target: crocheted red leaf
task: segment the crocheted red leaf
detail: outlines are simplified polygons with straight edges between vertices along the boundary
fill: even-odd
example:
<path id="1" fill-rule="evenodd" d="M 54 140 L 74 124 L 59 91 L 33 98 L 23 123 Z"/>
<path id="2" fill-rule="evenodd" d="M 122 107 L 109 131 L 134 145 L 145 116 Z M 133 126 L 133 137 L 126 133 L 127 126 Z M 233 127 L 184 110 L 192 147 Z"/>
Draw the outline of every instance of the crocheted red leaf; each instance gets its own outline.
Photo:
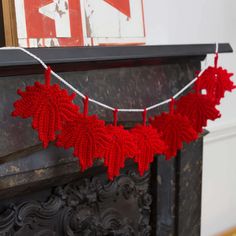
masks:
<path id="1" fill-rule="evenodd" d="M 167 148 L 166 144 L 163 141 L 158 133 L 156 129 L 155 130 L 152 126 L 138 125 L 135 127 L 130 131 L 136 141 L 139 152 L 136 156 L 134 161 L 138 163 L 138 167 L 141 177 L 149 168 L 150 163 L 152 163 L 154 159 L 154 155 L 159 154 L 163 154 Z"/>
<path id="2" fill-rule="evenodd" d="M 163 113 L 159 116 L 155 116 L 154 119 L 150 119 L 150 122 L 153 127 L 157 129 L 158 132 L 162 134 L 162 138 L 164 141 L 168 146 L 168 147 L 164 154 L 166 155 L 166 159 L 168 160 L 172 157 L 176 156 L 178 150 L 182 148 L 183 146 L 183 142 L 187 142 L 188 143 L 198 138 L 198 135 L 191 125 L 190 121 L 186 117 L 179 114 L 171 113 Z"/>
<path id="3" fill-rule="evenodd" d="M 199 94 L 195 93 L 189 93 L 188 95 L 184 96 L 181 97 L 176 103 L 177 108 L 176 111 L 181 114 L 186 116 L 192 124 L 193 128 L 199 133 L 201 133 L 203 129 L 207 124 L 208 119 L 209 120 L 214 120 L 222 116 L 221 115 L 220 112 L 214 107 L 216 106 L 214 102 L 206 95 Z"/>
<path id="4" fill-rule="evenodd" d="M 59 134 L 57 142 L 57 146 L 67 148 L 74 147 L 74 154 L 79 160 L 82 170 L 83 171 L 92 166 L 94 160 L 100 157 L 103 157 L 110 142 L 110 137 L 107 133 L 105 126 L 105 122 L 97 118 L 97 116 L 87 116 L 85 117 L 81 115 L 77 117 L 77 119 L 71 122 L 67 122 L 63 127 L 61 134 Z"/>
<path id="5" fill-rule="evenodd" d="M 198 81 L 195 86 L 196 89 L 196 87 L 201 90 L 204 89 L 207 91 L 207 95 L 209 95 L 212 100 L 217 104 L 219 104 L 221 99 L 222 98 L 223 98 L 226 91 L 231 91 L 236 88 L 234 84 L 230 79 L 233 75 L 233 73 L 230 73 L 226 70 L 221 67 L 215 68 L 217 67 L 208 67 L 199 77 Z"/>
<path id="6" fill-rule="evenodd" d="M 111 135 L 111 141 L 104 155 L 104 165 L 108 167 L 107 173 L 108 177 L 111 181 L 115 176 L 118 176 L 120 172 L 120 169 L 124 167 L 125 163 L 125 161 L 127 157 L 132 158 L 137 154 L 137 147 L 132 135 L 126 130 L 122 126 L 118 126 L 108 125 L 107 128 L 107 133 Z"/>
<path id="7" fill-rule="evenodd" d="M 62 125 L 65 121 L 69 121 L 73 119 L 77 116 L 79 108 L 74 104 L 72 102 L 76 94 L 68 95 L 66 90 L 62 89 L 56 84 L 51 86 L 42 84 L 38 82 L 35 82 L 34 86 L 27 86 L 25 91 L 18 90 L 18 94 L 22 97 L 14 103 L 15 110 L 12 113 L 13 116 L 18 116 L 24 118 L 33 117 L 32 127 L 38 131 L 39 138 L 43 143 L 44 148 L 46 148 L 49 142 L 55 140 L 56 136 L 56 132 L 61 130 Z"/>

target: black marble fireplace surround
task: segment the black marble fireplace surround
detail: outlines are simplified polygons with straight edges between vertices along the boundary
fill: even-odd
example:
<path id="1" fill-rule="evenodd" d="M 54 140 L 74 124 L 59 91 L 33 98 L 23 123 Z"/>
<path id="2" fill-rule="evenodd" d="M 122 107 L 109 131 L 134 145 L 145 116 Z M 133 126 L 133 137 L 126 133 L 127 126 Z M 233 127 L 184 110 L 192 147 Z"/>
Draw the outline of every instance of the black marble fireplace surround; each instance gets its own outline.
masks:
<path id="1" fill-rule="evenodd" d="M 31 119 L 23 120 L 19 118 L 13 118 L 9 115 L 13 109 L 13 102 L 19 97 L 16 93 L 17 88 L 23 88 L 27 85 L 32 85 L 36 80 L 43 81 L 43 70 L 33 59 L 19 51 L 14 50 L 0 51 L 0 235 L 4 236 L 13 235 L 21 236 L 34 235 L 40 236 L 63 235 L 99 236 L 106 235 L 124 236 L 122 235 L 195 236 L 200 235 L 202 152 L 203 137 L 199 137 L 198 141 L 184 147 L 173 160 L 167 161 L 161 156 L 157 156 L 149 172 L 142 177 L 137 174 L 136 166 L 132 161 L 128 161 L 121 175 L 112 182 L 108 182 L 106 178 L 105 169 L 100 162 L 95 163 L 94 167 L 81 174 L 76 158 L 72 157 L 72 152 L 57 148 L 52 144 L 45 151 L 39 142 L 36 132 L 31 128 Z M 30 49 L 73 85 L 85 94 L 93 98 L 110 105 L 126 108 L 142 108 L 158 102 L 168 98 L 193 79 L 196 71 L 200 69 L 200 63 L 208 53 L 214 53 L 215 44 L 198 45 L 118 47 L 62 48 L 40 49 Z M 141 121 L 141 114 L 121 113 L 118 120 L 128 128 Z M 112 122 L 112 112 L 90 103 L 89 110 L 91 114 L 96 113 L 101 119 Z M 232 52 L 230 44 L 220 44 L 218 52 Z M 168 108 L 164 106 L 149 113 L 149 117 Z M 78 96 L 76 103 L 81 106 L 81 100 Z M 59 83 L 54 77 L 53 82 Z"/>

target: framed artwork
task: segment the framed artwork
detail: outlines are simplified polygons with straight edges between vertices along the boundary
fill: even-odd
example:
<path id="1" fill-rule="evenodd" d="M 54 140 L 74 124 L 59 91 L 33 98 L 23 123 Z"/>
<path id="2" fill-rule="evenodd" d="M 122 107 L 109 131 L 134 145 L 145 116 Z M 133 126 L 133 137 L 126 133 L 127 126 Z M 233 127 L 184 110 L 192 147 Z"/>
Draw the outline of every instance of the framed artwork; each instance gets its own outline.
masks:
<path id="1" fill-rule="evenodd" d="M 79 46 L 108 45 L 125 45 L 129 44 L 138 45 L 145 44 L 145 26 L 144 17 L 143 0 L 32 0 L 3 0 L 4 25 L 6 38 L 10 36 L 11 40 L 6 40 L 7 45 L 18 45 L 22 47 L 56 47 Z"/>

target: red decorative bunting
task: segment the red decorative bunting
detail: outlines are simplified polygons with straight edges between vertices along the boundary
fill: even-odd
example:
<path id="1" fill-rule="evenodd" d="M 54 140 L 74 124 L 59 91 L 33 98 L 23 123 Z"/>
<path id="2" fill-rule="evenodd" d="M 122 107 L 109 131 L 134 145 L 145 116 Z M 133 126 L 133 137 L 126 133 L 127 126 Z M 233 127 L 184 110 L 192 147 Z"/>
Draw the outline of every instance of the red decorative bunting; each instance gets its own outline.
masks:
<path id="1" fill-rule="evenodd" d="M 110 138 L 106 131 L 105 126 L 105 122 L 98 119 L 96 115 L 91 116 L 87 116 L 88 108 L 87 109 L 88 100 L 87 96 L 84 101 L 85 106 L 84 109 L 84 115 L 78 115 L 76 119 L 71 122 L 68 122 L 64 125 L 61 133 L 58 137 L 57 146 L 67 148 L 74 147 L 74 154 L 79 160 L 82 170 L 83 171 L 92 166 L 95 159 L 103 157 L 110 142 Z"/>
<path id="2" fill-rule="evenodd" d="M 218 54 L 216 54 L 214 67 L 210 67 L 201 74 L 194 86 L 196 92 L 191 92 L 179 99 L 176 103 L 176 109 L 174 98 L 170 104 L 170 111 L 150 119 L 151 125 L 146 125 L 147 115 L 147 110 L 144 108 L 143 117 L 143 125 L 139 124 L 129 131 L 125 130 L 123 126 L 117 126 L 117 117 L 118 109 L 114 110 L 114 124 L 105 126 L 105 122 L 98 119 L 96 115 L 88 116 L 88 96 L 84 100 L 84 110 L 83 114 L 79 114 L 79 108 L 73 104 L 74 94 L 68 95 L 67 91 L 62 89 L 57 85 L 50 85 L 51 73 L 50 67 L 45 72 L 45 85 L 35 81 L 34 86 L 27 86 L 25 91 L 17 90 L 21 98 L 14 103 L 15 110 L 11 115 L 25 118 L 33 117 L 32 127 L 38 131 L 39 139 L 43 142 L 43 146 L 46 148 L 49 142 L 53 141 L 57 138 L 56 144 L 61 147 L 68 148 L 74 148 L 74 155 L 79 158 L 81 169 L 85 170 L 93 165 L 93 161 L 98 158 L 104 158 L 104 164 L 108 169 L 108 178 L 111 180 L 120 173 L 120 169 L 124 167 L 126 158 L 133 158 L 137 164 L 141 176 L 148 170 L 156 154 L 162 154 L 166 155 L 166 159 L 176 156 L 178 150 L 182 149 L 184 141 L 188 143 L 197 139 L 198 135 L 207 124 L 207 120 L 214 120 L 220 117 L 220 113 L 216 108 L 226 91 L 231 91 L 236 87 L 230 79 L 233 74 L 218 66 Z M 207 94 L 201 94 L 201 90 L 206 90 Z M 157 104 L 148 109 L 154 109 Z"/>
<path id="3" fill-rule="evenodd" d="M 149 168 L 150 163 L 152 163 L 155 155 L 158 154 L 163 154 L 167 147 L 163 141 L 161 140 L 160 136 L 156 130 L 152 127 L 150 125 L 146 126 L 146 109 L 143 114 L 143 125 L 138 125 L 130 131 L 136 141 L 139 152 L 135 157 L 135 162 L 137 162 L 140 175 L 143 175 Z"/>
<path id="4" fill-rule="evenodd" d="M 230 73 L 226 70 L 221 67 L 218 67 L 217 63 L 218 59 L 218 54 L 216 54 L 215 61 L 215 66 L 213 67 L 209 67 L 199 76 L 198 83 L 195 84 L 195 88 L 197 85 L 202 91 L 203 89 L 207 91 L 207 95 L 217 104 L 220 104 L 220 100 L 223 98 L 226 91 L 231 91 L 236 88 L 234 84 L 230 79 L 233 75 L 233 73 Z"/>
<path id="5" fill-rule="evenodd" d="M 197 139 L 198 135 L 191 125 L 190 121 L 186 117 L 181 115 L 182 114 L 175 113 L 174 108 L 174 101 L 173 98 L 170 107 L 170 112 L 168 113 L 163 113 L 159 116 L 155 116 L 154 119 L 150 119 L 150 122 L 152 126 L 156 128 L 158 132 L 162 134 L 162 137 L 164 141 L 168 146 L 168 148 L 165 152 L 166 158 L 168 161 L 172 157 L 176 156 L 178 150 L 182 148 L 183 146 L 183 142 L 187 142 L 188 143 Z"/>
<path id="6" fill-rule="evenodd" d="M 61 130 L 62 126 L 65 121 L 69 121 L 73 119 L 78 113 L 78 106 L 74 105 L 72 102 L 75 96 L 75 93 L 69 96 L 67 91 L 63 89 L 60 89 L 59 85 L 50 85 L 50 77 L 51 71 L 49 67 L 45 72 L 45 85 L 38 82 L 35 82 L 34 86 L 27 86 L 25 91 L 18 90 L 17 92 L 22 98 L 16 101 L 14 104 L 15 109 L 12 113 L 13 116 L 19 116 L 23 118 L 33 117 L 32 127 L 38 131 L 39 138 L 43 143 L 44 148 L 48 147 L 48 142 L 56 140 L 56 132 Z"/>
<path id="7" fill-rule="evenodd" d="M 214 107 L 216 106 L 214 102 L 206 95 L 204 95 L 196 93 L 190 93 L 185 96 L 181 97 L 176 103 L 177 107 L 176 111 L 182 115 L 186 116 L 192 124 L 193 128 L 199 133 L 201 133 L 203 129 L 207 124 L 208 119 L 209 120 L 214 120 L 222 116 L 221 115 L 220 112 Z"/>

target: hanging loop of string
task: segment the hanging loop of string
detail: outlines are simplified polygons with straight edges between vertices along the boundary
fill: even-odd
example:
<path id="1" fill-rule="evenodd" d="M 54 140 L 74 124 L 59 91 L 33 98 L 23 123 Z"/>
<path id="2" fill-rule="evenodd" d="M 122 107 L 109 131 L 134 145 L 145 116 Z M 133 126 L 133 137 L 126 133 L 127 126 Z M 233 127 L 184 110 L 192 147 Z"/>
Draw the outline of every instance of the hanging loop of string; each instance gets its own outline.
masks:
<path id="1" fill-rule="evenodd" d="M 84 112 L 83 110 L 84 114 L 84 116 L 85 118 L 88 114 L 88 100 L 89 102 L 88 96 L 85 96 L 85 98 L 83 98 L 84 106 Z"/>
<path id="2" fill-rule="evenodd" d="M 201 94 L 201 91 L 199 87 L 199 77 L 196 78 L 198 78 L 196 82 L 195 90 L 197 94 Z"/>
<path id="3" fill-rule="evenodd" d="M 45 71 L 45 84 L 46 86 L 50 86 L 51 74 L 51 69 L 49 66 Z"/>
<path id="4" fill-rule="evenodd" d="M 216 53 L 215 56 L 214 61 L 214 65 L 216 69 L 218 66 L 218 53 Z"/>
<path id="5" fill-rule="evenodd" d="M 173 114 L 174 113 L 175 99 L 173 98 L 171 98 L 171 101 L 169 105 L 169 110 L 170 114 Z"/>
<path id="6" fill-rule="evenodd" d="M 118 116 L 118 110 L 116 107 L 114 111 L 113 110 L 114 120 L 114 126 L 117 126 Z"/>
<path id="7" fill-rule="evenodd" d="M 216 69 L 218 66 L 218 61 L 219 55 L 218 54 L 219 46 L 217 42 L 216 44 L 216 48 L 215 52 L 214 65 Z"/>
<path id="8" fill-rule="evenodd" d="M 145 108 L 142 114 L 143 118 L 143 125 L 146 126 L 147 120 L 147 109 Z"/>
<path id="9" fill-rule="evenodd" d="M 110 110 L 115 111 L 116 108 L 110 106 L 98 101 L 91 98 L 86 97 L 86 96 L 74 87 L 60 76 L 55 72 L 51 69 L 51 75 L 52 75 L 60 81 L 77 94 L 84 99 L 88 99 L 86 100 L 88 101 Z M 0 50 L 18 50 L 23 52 L 34 59 L 40 63 L 46 71 L 49 67 L 43 62 L 44 61 L 34 54 L 28 51 L 27 49 L 19 47 L 0 47 Z M 195 83 L 198 78 L 197 77 L 196 77 L 177 93 L 173 96 L 173 99 L 176 99 L 178 97 L 185 91 Z M 145 108 L 146 111 L 149 111 L 166 104 L 170 103 L 172 101 L 169 97 L 169 99 Z M 119 112 L 144 112 L 144 109 L 129 109 L 117 108 L 118 113 Z M 198 77 L 205 71 L 203 69 L 198 75 Z M 218 44 L 216 44 L 216 50 L 218 54 Z"/>

